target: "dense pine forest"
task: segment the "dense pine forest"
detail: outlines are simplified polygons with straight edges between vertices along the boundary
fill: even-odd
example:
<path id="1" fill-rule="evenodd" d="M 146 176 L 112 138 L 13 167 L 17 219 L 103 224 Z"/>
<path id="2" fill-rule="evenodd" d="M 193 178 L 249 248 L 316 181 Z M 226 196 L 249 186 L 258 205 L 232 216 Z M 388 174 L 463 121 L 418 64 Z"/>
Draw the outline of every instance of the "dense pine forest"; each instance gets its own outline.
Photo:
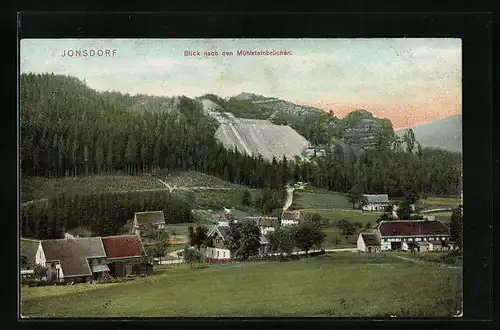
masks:
<path id="1" fill-rule="evenodd" d="M 226 150 L 214 137 L 218 122 L 204 114 L 198 101 L 183 96 L 173 99 L 140 95 L 131 96 L 115 92 L 98 92 L 90 88 L 83 82 L 73 77 L 49 74 L 22 74 L 20 82 L 20 114 L 21 170 L 22 176 L 41 176 L 49 178 L 113 174 L 136 175 L 161 170 L 193 170 L 216 176 L 224 180 L 254 188 L 280 189 L 289 180 L 308 182 L 314 186 L 340 192 L 347 192 L 354 188 L 366 193 L 388 193 L 391 197 L 457 194 L 461 176 L 461 154 L 440 150 L 422 148 L 416 143 L 411 131 L 401 138 L 386 139 L 371 150 L 356 154 L 333 144 L 327 145 L 325 154 L 313 158 L 309 161 L 282 158 L 269 161 L 240 154 L 235 150 Z M 63 229 L 79 225 L 77 218 L 96 226 L 96 232 L 111 234 L 115 232 L 124 219 L 130 219 L 135 211 L 148 207 L 161 207 L 168 211 L 181 204 L 183 210 L 189 209 L 189 201 L 179 197 L 179 201 L 169 195 L 161 197 L 154 195 L 144 197 L 132 195 L 126 198 L 109 194 L 90 197 L 63 196 L 49 200 L 41 213 L 32 209 L 23 211 L 22 230 L 39 237 L 57 237 Z M 39 221 L 46 221 L 48 213 L 57 230 L 40 228 Z M 171 217 L 181 222 L 189 221 L 189 215 Z M 353 114 L 349 120 L 357 120 Z"/>

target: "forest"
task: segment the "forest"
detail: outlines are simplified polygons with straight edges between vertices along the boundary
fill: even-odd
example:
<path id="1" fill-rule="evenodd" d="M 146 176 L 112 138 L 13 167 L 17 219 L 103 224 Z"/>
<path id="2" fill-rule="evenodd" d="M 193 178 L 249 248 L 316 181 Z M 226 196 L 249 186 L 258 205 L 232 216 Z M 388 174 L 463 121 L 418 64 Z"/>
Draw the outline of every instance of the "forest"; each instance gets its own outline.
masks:
<path id="1" fill-rule="evenodd" d="M 191 170 L 213 175 L 230 182 L 254 188 L 280 189 L 290 180 L 307 182 L 316 187 L 345 193 L 355 188 L 367 193 L 386 193 L 393 197 L 403 197 L 409 194 L 424 197 L 428 195 L 453 195 L 458 193 L 461 176 L 461 154 L 437 149 L 420 148 L 410 131 L 403 137 L 380 141 L 375 147 L 360 154 L 348 151 L 332 142 L 326 149 L 326 153 L 308 160 L 280 158 L 267 161 L 262 158 L 243 155 L 234 150 L 226 150 L 214 136 L 217 129 L 217 121 L 203 113 L 200 103 L 196 100 L 181 96 L 171 105 L 168 98 L 95 91 L 75 77 L 50 74 L 22 74 L 20 81 L 20 138 L 21 176 L 42 176 L 48 178 L 113 174 L 134 175 L 162 170 Z M 109 198 L 107 205 L 116 205 L 111 194 L 99 198 Z M 94 217 L 93 214 L 81 214 L 81 219 Z M 133 210 L 132 204 L 124 202 L 123 206 Z M 356 116 L 350 116 L 349 121 L 359 120 Z M 54 208 L 59 208 L 58 203 L 53 201 Z M 323 130 L 329 130 L 328 125 L 323 125 Z M 110 212 L 103 206 L 101 212 Z M 95 201 L 98 197 L 88 197 Z"/>

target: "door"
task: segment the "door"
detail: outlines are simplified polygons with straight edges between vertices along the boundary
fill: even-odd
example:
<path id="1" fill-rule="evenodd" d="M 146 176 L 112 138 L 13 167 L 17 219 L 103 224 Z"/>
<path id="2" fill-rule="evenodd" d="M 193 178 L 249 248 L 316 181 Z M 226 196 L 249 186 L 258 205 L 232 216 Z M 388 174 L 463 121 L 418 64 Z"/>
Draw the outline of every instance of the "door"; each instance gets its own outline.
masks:
<path id="1" fill-rule="evenodd" d="M 372 252 L 372 248 L 370 247 L 368 247 L 368 252 L 371 253 Z"/>
<path id="2" fill-rule="evenodd" d="M 401 244 L 403 243 L 399 242 L 391 242 L 391 249 L 394 250 L 400 250 L 401 248 Z"/>

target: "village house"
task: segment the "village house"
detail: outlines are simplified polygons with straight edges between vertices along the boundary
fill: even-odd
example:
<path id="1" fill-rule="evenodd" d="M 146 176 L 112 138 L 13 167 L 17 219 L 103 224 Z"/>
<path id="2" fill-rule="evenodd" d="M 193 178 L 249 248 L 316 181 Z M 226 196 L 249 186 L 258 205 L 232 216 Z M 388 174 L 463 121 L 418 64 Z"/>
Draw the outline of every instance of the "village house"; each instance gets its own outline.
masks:
<path id="1" fill-rule="evenodd" d="M 278 218 L 277 217 L 265 216 L 248 216 L 244 219 L 247 221 L 254 221 L 255 223 L 259 228 L 263 236 L 267 235 L 271 232 L 274 232 L 279 222 Z"/>
<path id="2" fill-rule="evenodd" d="M 119 236 L 114 236 L 102 237 L 103 245 L 107 256 L 106 261 L 110 271 L 110 275 L 114 277 L 123 277 L 136 274 L 146 274 L 150 275 L 152 271 L 152 265 L 148 263 L 144 260 L 147 255 L 143 246 L 141 239 L 139 235 L 121 235 Z"/>
<path id="3" fill-rule="evenodd" d="M 206 257 L 213 259 L 232 259 L 236 257 L 235 251 L 230 251 L 228 244 L 228 240 L 229 226 L 215 226 L 207 232 L 207 236 L 210 241 L 210 245 L 206 249 Z M 259 240 L 259 245 L 257 249 L 257 254 L 261 255 L 269 253 L 269 242 L 263 234 L 261 233 Z"/>
<path id="4" fill-rule="evenodd" d="M 300 221 L 301 215 L 302 214 L 298 211 L 283 211 L 281 217 L 281 226 L 285 226 L 298 225 Z"/>
<path id="5" fill-rule="evenodd" d="M 206 257 L 216 259 L 231 259 L 235 257 L 234 252 L 231 252 L 228 246 L 227 235 L 229 231 L 229 226 L 215 226 L 207 232 L 207 236 L 210 240 L 211 245 L 207 246 Z"/>
<path id="6" fill-rule="evenodd" d="M 374 233 L 360 233 L 357 243 L 357 249 L 362 252 L 380 252 L 381 248 L 380 241 L 379 241 Z"/>
<path id="7" fill-rule="evenodd" d="M 158 229 L 164 228 L 166 224 L 164 215 L 163 211 L 148 211 L 144 212 L 136 212 L 134 216 L 133 227 L 134 233 L 138 236 L 140 233 L 141 229 L 152 226 Z"/>
<path id="8" fill-rule="evenodd" d="M 245 219 L 250 216 L 259 216 L 255 214 L 253 215 L 252 215 L 246 212 L 241 211 L 236 209 L 229 209 L 225 208 L 220 212 L 219 212 L 217 217 L 218 217 L 215 224 L 217 225 L 224 226 L 228 226 L 230 222 L 235 221 L 241 221 Z"/>
<path id="9" fill-rule="evenodd" d="M 387 194 L 363 194 L 361 201 L 361 207 L 363 211 L 384 211 L 389 204 L 390 204 L 389 199 Z"/>
<path id="10" fill-rule="evenodd" d="M 438 221 L 420 220 L 397 220 L 395 221 L 380 221 L 373 229 L 373 233 L 360 233 L 358 240 L 358 251 L 371 252 L 408 249 L 408 242 L 416 242 L 419 251 L 442 250 L 444 245 L 447 249 L 456 247 L 450 240 L 449 230 L 445 225 Z M 375 248 L 379 245 L 380 249 Z M 371 250 L 367 248 L 371 246 Z"/>
<path id="11" fill-rule="evenodd" d="M 71 281 L 78 282 L 97 280 L 101 277 L 103 273 L 109 271 L 106 261 L 106 255 L 102 241 L 100 237 L 85 238 L 42 240 L 39 244 L 35 259 L 36 263 L 48 268 L 47 278 L 48 282 L 54 280 L 62 282 L 67 282 Z"/>

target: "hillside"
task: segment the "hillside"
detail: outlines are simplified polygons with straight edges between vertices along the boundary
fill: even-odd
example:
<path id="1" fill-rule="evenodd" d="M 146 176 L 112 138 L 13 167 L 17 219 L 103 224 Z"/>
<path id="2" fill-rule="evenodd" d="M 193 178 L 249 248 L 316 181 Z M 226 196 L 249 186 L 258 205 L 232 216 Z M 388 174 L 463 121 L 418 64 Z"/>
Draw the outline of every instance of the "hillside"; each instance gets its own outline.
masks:
<path id="1" fill-rule="evenodd" d="M 457 115 L 420 125 L 416 126 L 410 127 L 413 131 L 416 139 L 423 147 L 441 148 L 442 149 L 451 151 L 462 152 L 462 119 L 461 115 Z M 395 133 L 399 136 L 403 136 L 405 130 L 399 130 Z"/>
<path id="2" fill-rule="evenodd" d="M 341 120 L 332 113 L 327 113 L 319 109 L 295 104 L 291 102 L 272 97 L 268 97 L 249 93 L 242 93 L 233 97 L 226 99 L 210 94 L 205 95 L 197 99 L 203 107 L 204 113 L 212 116 L 222 123 L 227 123 L 222 118 L 238 119 L 240 125 L 247 124 L 243 119 L 257 119 L 261 122 L 254 121 L 248 123 L 254 125 L 254 129 L 246 126 L 247 131 L 236 132 L 235 136 L 229 136 L 220 129 L 218 138 L 228 147 L 238 146 L 238 150 L 246 150 L 237 134 L 249 136 L 262 133 L 265 141 L 275 141 L 282 138 L 281 143 L 292 144 L 295 139 L 302 147 L 294 149 L 292 153 L 300 153 L 302 148 L 306 146 L 306 142 L 300 143 L 298 138 L 293 138 L 285 133 L 276 135 L 272 133 L 256 132 L 255 129 L 262 127 L 278 130 L 284 130 L 278 127 L 289 127 L 309 142 L 310 146 L 319 150 L 324 149 L 331 145 L 340 145 L 347 151 L 359 151 L 371 149 L 380 144 L 389 145 L 395 137 L 391 121 L 387 119 L 374 117 L 369 111 L 361 109 L 354 111 Z M 266 152 L 272 153 L 276 152 L 275 156 L 280 157 L 282 150 L 272 148 Z M 263 147 L 255 146 L 258 151 Z M 231 131 L 233 127 L 226 127 Z M 277 125 L 272 127 L 270 123 Z M 292 131 L 287 128 L 288 132 Z"/>

